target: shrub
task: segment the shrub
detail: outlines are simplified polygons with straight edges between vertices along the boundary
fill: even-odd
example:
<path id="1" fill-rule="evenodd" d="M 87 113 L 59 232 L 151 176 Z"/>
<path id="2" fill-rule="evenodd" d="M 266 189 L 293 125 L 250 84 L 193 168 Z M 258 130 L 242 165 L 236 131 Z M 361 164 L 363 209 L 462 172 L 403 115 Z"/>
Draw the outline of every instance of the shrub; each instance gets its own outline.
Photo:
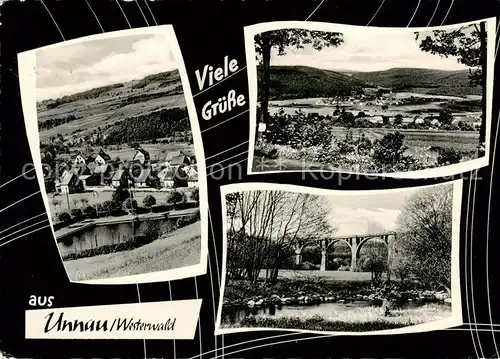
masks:
<path id="1" fill-rule="evenodd" d="M 169 204 L 176 205 L 185 201 L 185 194 L 178 191 L 170 191 L 166 199 L 166 203 Z"/>
<path id="2" fill-rule="evenodd" d="M 191 198 L 193 201 L 197 201 L 198 203 L 199 199 L 199 189 L 197 188 L 193 188 L 190 193 Z"/>
<path id="3" fill-rule="evenodd" d="M 83 212 L 87 217 L 91 218 L 95 218 L 97 216 L 96 209 L 92 206 L 86 206 L 85 208 L 84 206 Z"/>
<path id="4" fill-rule="evenodd" d="M 71 210 L 71 216 L 74 218 L 78 220 L 82 218 L 83 217 L 83 213 L 81 209 L 79 208 L 75 208 Z"/>
<path id="5" fill-rule="evenodd" d="M 146 195 L 148 196 L 144 197 L 143 202 L 144 206 L 149 208 L 151 209 L 156 203 L 156 199 L 155 197 L 151 195 Z"/>
<path id="6" fill-rule="evenodd" d="M 71 218 L 70 214 L 67 212 L 62 212 L 57 215 L 57 220 L 60 222 L 68 222 Z"/>
<path id="7" fill-rule="evenodd" d="M 437 160 L 438 164 L 441 165 L 449 165 L 458 163 L 461 161 L 462 157 L 461 153 L 451 148 L 442 148 L 439 153 Z"/>
<path id="8" fill-rule="evenodd" d="M 128 198 L 124 201 L 123 206 L 123 208 L 128 211 L 133 212 L 137 210 L 138 206 L 136 199 Z"/>
<path id="9" fill-rule="evenodd" d="M 401 159 L 403 155 L 407 148 L 404 145 L 404 135 L 397 131 L 397 132 L 387 134 L 381 140 L 377 139 L 375 142 L 373 159 L 375 160 L 376 164 L 383 166 L 393 166 L 397 164 Z"/>
<path id="10" fill-rule="evenodd" d="M 195 214 L 188 216 L 179 217 L 176 223 L 176 228 L 181 228 L 193 223 L 194 223 L 200 219 L 199 216 L 199 212 L 196 214 Z"/>

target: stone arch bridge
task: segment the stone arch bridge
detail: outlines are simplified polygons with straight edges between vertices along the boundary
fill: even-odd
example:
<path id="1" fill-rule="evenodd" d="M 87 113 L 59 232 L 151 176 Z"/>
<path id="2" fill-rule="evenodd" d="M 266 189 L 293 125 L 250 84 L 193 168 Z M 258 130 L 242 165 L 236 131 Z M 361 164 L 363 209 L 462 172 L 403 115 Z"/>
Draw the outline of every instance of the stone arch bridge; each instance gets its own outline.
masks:
<path id="1" fill-rule="evenodd" d="M 395 232 L 388 232 L 384 233 L 380 233 L 360 235 L 337 237 L 322 239 L 296 240 L 293 245 L 296 256 L 296 264 L 300 266 L 302 258 L 302 251 L 305 247 L 314 246 L 321 248 L 321 262 L 320 271 L 326 271 L 327 253 L 328 249 L 336 243 L 340 242 L 348 245 L 351 251 L 351 271 L 355 270 L 360 251 L 364 244 L 371 240 L 377 240 L 386 244 L 388 248 L 388 258 L 390 261 L 391 255 L 389 241 L 393 240 L 397 237 Z"/>

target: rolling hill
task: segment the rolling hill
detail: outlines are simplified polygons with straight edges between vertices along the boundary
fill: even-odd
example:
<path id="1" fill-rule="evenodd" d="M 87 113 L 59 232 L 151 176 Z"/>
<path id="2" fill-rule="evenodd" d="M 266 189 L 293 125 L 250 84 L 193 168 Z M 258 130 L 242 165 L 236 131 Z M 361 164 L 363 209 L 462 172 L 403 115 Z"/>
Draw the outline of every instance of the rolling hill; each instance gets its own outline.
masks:
<path id="1" fill-rule="evenodd" d="M 430 94 L 439 95 L 461 96 L 472 95 L 481 95 L 481 91 L 479 87 L 471 87 L 469 83 L 469 74 L 468 70 L 448 71 L 429 69 L 407 68 L 393 68 L 385 71 L 367 72 L 350 72 L 351 77 L 359 80 L 369 85 L 389 87 L 399 91 L 405 91 Z"/>
<path id="2" fill-rule="evenodd" d="M 396 90 L 436 95 L 444 95 L 465 97 L 467 95 L 481 95 L 481 88 L 469 86 L 468 70 L 458 71 L 448 71 L 428 69 L 402 68 L 395 68 L 384 71 L 368 72 L 337 71 L 320 69 L 303 66 L 272 66 L 271 71 L 270 100 L 277 100 L 312 97 L 329 97 L 344 94 L 357 89 L 370 86 L 390 87 Z"/>
<path id="3" fill-rule="evenodd" d="M 137 80 L 95 88 L 82 92 L 64 96 L 60 98 L 47 100 L 37 103 L 38 120 L 41 139 L 46 139 L 58 135 L 80 137 L 87 135 L 98 129 L 111 132 L 114 124 L 125 119 L 140 116 L 145 116 L 162 110 L 185 107 L 185 100 L 179 72 L 175 70 L 151 75 Z"/>
<path id="4" fill-rule="evenodd" d="M 349 92 L 352 90 L 364 88 L 363 82 L 359 80 L 338 72 L 302 66 L 273 66 L 271 69 L 270 100 L 276 100 L 311 97 L 326 97 L 351 93 Z"/>

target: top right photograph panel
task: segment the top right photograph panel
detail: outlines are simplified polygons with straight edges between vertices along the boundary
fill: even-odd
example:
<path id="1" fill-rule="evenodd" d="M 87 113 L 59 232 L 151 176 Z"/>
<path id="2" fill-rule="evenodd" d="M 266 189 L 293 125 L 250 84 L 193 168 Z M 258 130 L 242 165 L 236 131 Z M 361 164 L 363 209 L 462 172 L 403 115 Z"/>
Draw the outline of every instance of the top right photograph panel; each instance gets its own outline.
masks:
<path id="1" fill-rule="evenodd" d="M 274 22 L 245 27 L 245 39 L 250 98 L 250 131 L 248 172 L 252 174 L 285 172 L 320 171 L 378 175 L 406 178 L 427 178 L 453 175 L 489 165 L 495 37 L 495 17 L 470 23 L 421 28 L 380 28 L 308 22 Z"/>

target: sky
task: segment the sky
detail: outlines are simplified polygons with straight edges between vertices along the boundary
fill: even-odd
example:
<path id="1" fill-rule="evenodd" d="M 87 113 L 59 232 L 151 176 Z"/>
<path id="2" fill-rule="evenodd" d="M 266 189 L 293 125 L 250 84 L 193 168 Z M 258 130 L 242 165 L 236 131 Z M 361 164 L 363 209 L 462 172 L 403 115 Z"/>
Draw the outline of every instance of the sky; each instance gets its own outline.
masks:
<path id="1" fill-rule="evenodd" d="M 344 43 L 337 47 L 327 48 L 320 51 L 313 50 L 310 45 L 306 45 L 304 49 L 292 49 L 284 56 L 278 56 L 276 51 L 272 51 L 271 65 L 297 65 L 341 71 L 381 71 L 396 67 L 437 69 L 442 70 L 462 70 L 468 68 L 458 63 L 455 57 L 444 58 L 424 52 L 419 49 L 419 41 L 415 40 L 414 31 L 382 32 L 371 29 L 366 31 L 347 31 L 343 33 Z M 420 32 L 420 39 L 425 38 L 430 32 Z"/>
<path id="2" fill-rule="evenodd" d="M 56 98 L 102 86 L 124 82 L 142 78 L 148 75 L 171 70 L 178 68 L 170 47 L 168 34 L 157 34 L 123 35 L 117 37 L 93 40 L 72 44 L 53 47 L 48 47 L 37 50 L 36 55 L 37 99 L 39 101 L 51 98 Z"/>
<path id="3" fill-rule="evenodd" d="M 410 189 L 400 190 L 386 190 L 371 194 L 335 195 L 327 197 L 331 207 L 329 218 L 329 222 L 337 228 L 336 236 L 342 236 L 371 234 L 374 232 L 395 230 L 397 219 L 408 198 L 419 189 Z"/>

